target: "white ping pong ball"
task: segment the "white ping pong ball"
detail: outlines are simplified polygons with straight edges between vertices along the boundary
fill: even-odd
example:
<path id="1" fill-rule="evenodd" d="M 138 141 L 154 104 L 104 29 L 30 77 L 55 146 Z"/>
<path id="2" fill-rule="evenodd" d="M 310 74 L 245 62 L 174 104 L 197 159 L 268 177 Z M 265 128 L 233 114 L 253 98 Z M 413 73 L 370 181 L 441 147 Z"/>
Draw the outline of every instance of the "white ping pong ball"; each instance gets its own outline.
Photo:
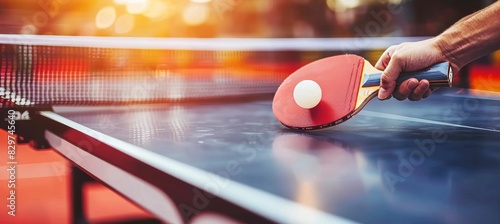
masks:
<path id="1" fill-rule="evenodd" d="M 315 107 L 320 103 L 322 96 L 322 92 L 321 88 L 318 83 L 315 82 L 311 80 L 303 80 L 296 85 L 294 89 L 293 96 L 294 99 L 297 105 L 302 108 L 306 109 L 310 109 Z"/>

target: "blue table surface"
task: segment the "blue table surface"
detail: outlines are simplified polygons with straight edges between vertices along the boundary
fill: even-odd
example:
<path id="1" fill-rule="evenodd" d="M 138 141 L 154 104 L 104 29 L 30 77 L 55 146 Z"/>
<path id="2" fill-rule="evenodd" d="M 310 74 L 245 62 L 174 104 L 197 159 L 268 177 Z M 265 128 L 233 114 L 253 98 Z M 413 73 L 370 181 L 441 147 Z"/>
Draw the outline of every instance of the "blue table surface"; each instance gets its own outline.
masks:
<path id="1" fill-rule="evenodd" d="M 458 89 L 446 89 L 433 94 L 430 98 L 417 102 L 391 100 L 387 101 L 372 100 L 363 111 L 343 124 L 328 129 L 310 132 L 291 131 L 282 126 L 275 118 L 272 112 L 272 98 L 241 102 L 206 102 L 202 104 L 168 104 L 149 107 L 141 106 L 128 106 L 102 110 L 57 112 L 61 115 L 102 133 L 141 147 L 159 154 L 213 173 L 226 174 L 227 167 L 231 166 L 234 172 L 226 177 L 232 180 L 326 212 L 362 223 L 500 223 L 500 191 L 498 187 L 500 180 L 500 97 L 477 97 Z"/>

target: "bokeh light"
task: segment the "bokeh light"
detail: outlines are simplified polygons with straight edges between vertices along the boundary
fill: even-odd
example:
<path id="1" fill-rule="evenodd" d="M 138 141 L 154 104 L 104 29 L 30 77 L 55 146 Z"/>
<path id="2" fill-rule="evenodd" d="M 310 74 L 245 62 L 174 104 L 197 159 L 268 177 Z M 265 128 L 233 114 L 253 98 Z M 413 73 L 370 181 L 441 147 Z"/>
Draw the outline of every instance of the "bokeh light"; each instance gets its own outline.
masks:
<path id="1" fill-rule="evenodd" d="M 116 10 L 112 7 L 106 7 L 104 8 L 103 8 L 97 13 L 96 18 L 95 24 L 97 28 L 101 29 L 105 29 L 111 26 L 115 22 L 116 18 Z"/>
<path id="2" fill-rule="evenodd" d="M 129 14 L 123 14 L 117 18 L 115 25 L 115 32 L 119 34 L 122 34 L 130 32 L 134 27 L 135 20 L 133 15 Z"/>
<path id="3" fill-rule="evenodd" d="M 117 4 L 122 5 L 126 4 L 128 1 L 129 0 L 114 0 L 113 2 Z"/>
<path id="4" fill-rule="evenodd" d="M 149 0 L 113 0 L 113 2 L 120 5 L 124 5 L 137 3 L 141 3 L 142 1 L 142 3 Z"/>
<path id="5" fill-rule="evenodd" d="M 157 20 L 161 20 L 165 18 L 170 14 L 171 10 L 167 4 L 163 1 L 159 0 L 151 0 L 147 8 L 144 12 L 143 15 L 149 18 Z"/>
<path id="6" fill-rule="evenodd" d="M 327 4 L 327 5 L 331 10 L 339 12 L 342 12 L 348 9 L 356 8 L 356 7 L 360 6 L 361 3 L 360 0 L 326 0 Z"/>
<path id="7" fill-rule="evenodd" d="M 204 4 L 190 4 L 184 9 L 183 14 L 183 21 L 188 25 L 198 25 L 202 24 L 207 20 L 209 15 L 209 11 L 208 7 Z"/>
<path id="8" fill-rule="evenodd" d="M 207 3 L 211 1 L 212 0 L 191 0 L 191 2 L 198 3 Z"/>
<path id="9" fill-rule="evenodd" d="M 367 25 L 371 26 L 373 21 L 377 22 L 377 16 L 384 16 L 382 10 L 394 11 L 392 22 L 379 31 L 376 36 L 430 36 L 437 35 L 459 19 L 487 5 L 486 1 L 476 1 L 458 0 L 446 3 L 439 1 L 439 7 L 426 8 L 426 3 L 419 1 L 387 0 L 235 0 L 120 0 L 98 1 L 75 1 L 45 0 L 45 4 L 25 4 L 20 1 L 6 1 L 0 2 L 0 20 L 4 22 L 0 29 L 5 33 L 72 35 L 87 35 L 110 36 L 114 35 L 168 37 L 351 37 L 360 35 L 357 28 L 364 32 Z M 124 14 L 132 14 L 134 18 L 134 27 L 128 32 L 119 34 L 114 31 L 125 32 L 130 26 L 122 21 L 131 21 L 130 15 L 120 19 L 120 25 L 116 25 L 117 19 Z M 437 18 L 431 24 L 426 18 Z M 22 6 L 23 12 L 17 10 Z M 59 5 L 55 2 L 65 2 Z"/>
<path id="10" fill-rule="evenodd" d="M 126 4 L 126 9 L 128 13 L 133 14 L 140 14 L 145 12 L 148 8 L 149 4 L 149 0 L 129 0 Z"/>
<path id="11" fill-rule="evenodd" d="M 347 8 L 354 8 L 359 6 L 360 4 L 360 0 L 338 0 L 338 4 L 339 4 Z"/>
<path id="12" fill-rule="evenodd" d="M 36 34 L 38 31 L 37 27 L 31 24 L 28 24 L 21 27 L 20 33 L 23 34 Z"/>

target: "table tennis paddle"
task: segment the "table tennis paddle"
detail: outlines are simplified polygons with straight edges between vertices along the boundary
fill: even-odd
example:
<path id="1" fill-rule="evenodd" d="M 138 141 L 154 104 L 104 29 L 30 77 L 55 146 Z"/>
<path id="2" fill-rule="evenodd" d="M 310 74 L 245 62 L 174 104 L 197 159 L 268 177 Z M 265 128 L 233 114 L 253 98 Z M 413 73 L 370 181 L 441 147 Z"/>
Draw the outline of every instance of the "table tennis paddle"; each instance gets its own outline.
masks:
<path id="1" fill-rule="evenodd" d="M 321 129 L 340 124 L 359 112 L 367 103 L 377 95 L 382 72 L 374 67 L 362 57 L 355 55 L 339 55 L 317 60 L 302 67 L 285 79 L 276 92 L 273 102 L 273 111 L 277 119 L 285 126 L 292 129 L 307 130 Z M 410 78 L 414 78 L 418 80 L 427 79 L 431 86 L 451 86 L 453 76 L 448 62 L 444 62 L 419 71 L 402 73 L 397 80 L 398 85 Z"/>

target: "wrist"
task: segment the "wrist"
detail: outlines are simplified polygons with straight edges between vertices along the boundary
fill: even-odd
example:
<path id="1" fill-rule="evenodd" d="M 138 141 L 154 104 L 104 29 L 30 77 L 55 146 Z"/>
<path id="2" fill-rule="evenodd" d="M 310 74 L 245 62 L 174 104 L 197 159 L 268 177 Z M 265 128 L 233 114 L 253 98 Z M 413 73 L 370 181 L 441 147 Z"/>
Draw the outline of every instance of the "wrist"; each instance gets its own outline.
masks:
<path id="1" fill-rule="evenodd" d="M 437 51 L 438 57 L 440 61 L 445 61 L 449 62 L 454 72 L 458 72 L 463 66 L 458 56 L 455 55 L 457 48 L 452 45 L 454 44 L 449 41 L 453 39 L 454 38 L 451 38 L 447 37 L 447 35 L 443 33 L 443 34 L 437 36 L 433 38 L 432 39 L 431 44 L 433 48 Z"/>

